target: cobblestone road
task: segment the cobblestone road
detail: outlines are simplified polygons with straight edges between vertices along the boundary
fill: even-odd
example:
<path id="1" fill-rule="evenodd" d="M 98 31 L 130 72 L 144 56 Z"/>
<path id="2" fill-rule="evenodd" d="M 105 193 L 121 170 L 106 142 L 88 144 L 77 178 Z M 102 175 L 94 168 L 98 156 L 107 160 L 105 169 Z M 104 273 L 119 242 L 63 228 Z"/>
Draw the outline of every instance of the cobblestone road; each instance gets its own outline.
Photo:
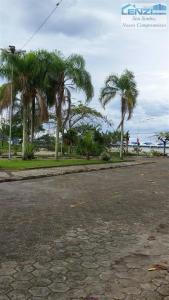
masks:
<path id="1" fill-rule="evenodd" d="M 165 159 L 154 164 L 135 166 L 128 168 L 101 171 L 89 173 L 73 174 L 56 177 L 25 181 L 0 184 L 0 294 L 0 300 L 91 300 L 169 300 L 169 219 L 168 215 L 169 207 L 168 183 L 169 177 L 169 160 Z M 148 271 L 156 264 L 162 266 L 165 270 Z"/>

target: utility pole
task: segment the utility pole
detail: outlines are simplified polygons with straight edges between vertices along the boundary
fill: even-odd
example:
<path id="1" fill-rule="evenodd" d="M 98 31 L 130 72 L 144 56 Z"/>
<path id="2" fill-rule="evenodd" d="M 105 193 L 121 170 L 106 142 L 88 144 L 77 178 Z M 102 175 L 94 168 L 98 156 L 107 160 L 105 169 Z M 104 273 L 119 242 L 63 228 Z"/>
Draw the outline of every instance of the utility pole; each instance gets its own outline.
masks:
<path id="1" fill-rule="evenodd" d="M 11 153 L 12 136 L 12 123 L 13 107 L 13 76 L 14 76 L 13 72 L 14 74 L 13 65 L 11 62 L 11 95 L 9 111 L 9 139 L 8 143 L 9 141 L 8 154 L 8 159 L 10 160 L 12 156 Z M 22 54 L 26 52 L 24 49 L 24 51 L 22 50 L 16 50 L 15 46 L 11 45 L 10 44 L 8 49 L 2 49 L 1 47 L 1 50 L 8 53 L 12 55 L 18 54 Z"/>
<path id="2" fill-rule="evenodd" d="M 11 151 L 12 135 L 12 123 L 13 107 L 13 63 L 11 66 L 11 101 L 9 109 L 9 145 L 8 158 L 10 161 L 11 157 Z M 10 53 L 14 55 L 16 50 L 15 47 L 16 46 L 9 46 Z"/>

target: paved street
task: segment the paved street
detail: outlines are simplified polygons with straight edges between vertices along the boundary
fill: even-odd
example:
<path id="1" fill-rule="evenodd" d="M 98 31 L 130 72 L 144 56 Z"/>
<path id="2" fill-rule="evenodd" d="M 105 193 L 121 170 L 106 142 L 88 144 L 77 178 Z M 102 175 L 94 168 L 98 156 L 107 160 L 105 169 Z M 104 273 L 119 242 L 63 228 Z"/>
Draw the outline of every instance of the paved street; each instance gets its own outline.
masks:
<path id="1" fill-rule="evenodd" d="M 69 174 L 94 171 L 102 170 L 111 169 L 122 167 L 137 165 L 142 164 L 148 164 L 152 162 L 152 160 L 148 159 L 142 159 L 141 157 L 135 161 L 130 160 L 125 162 L 110 163 L 85 165 L 63 166 L 59 167 L 41 168 L 35 169 L 19 170 L 21 171 L 4 170 L 0 168 L 0 183 L 4 182 L 17 181 L 33 179 L 41 178 L 46 177 L 58 176 L 68 174 Z"/>
<path id="2" fill-rule="evenodd" d="M 169 159 L 160 159 L 156 163 L 109 170 L 105 170 L 75 174 L 71 174 L 25 181 L 0 183 L 0 300 L 120 300 L 169 300 L 169 195 L 168 191 L 169 181 Z M 156 270 L 148 271 L 157 264 L 161 266 Z"/>

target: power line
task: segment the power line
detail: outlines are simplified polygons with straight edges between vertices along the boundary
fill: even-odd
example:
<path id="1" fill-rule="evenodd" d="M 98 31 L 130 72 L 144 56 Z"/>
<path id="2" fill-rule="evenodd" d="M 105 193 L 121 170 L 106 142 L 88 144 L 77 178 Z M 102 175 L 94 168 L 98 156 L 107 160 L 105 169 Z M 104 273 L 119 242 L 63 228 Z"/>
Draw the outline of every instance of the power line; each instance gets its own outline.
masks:
<path id="1" fill-rule="evenodd" d="M 28 39 L 24 44 L 22 47 L 23 50 L 28 44 L 35 36 L 47 22 L 54 13 L 59 6 L 63 0 L 59 0 L 61 1 L 57 2 L 54 8 L 50 13 L 44 20 L 36 30 Z"/>

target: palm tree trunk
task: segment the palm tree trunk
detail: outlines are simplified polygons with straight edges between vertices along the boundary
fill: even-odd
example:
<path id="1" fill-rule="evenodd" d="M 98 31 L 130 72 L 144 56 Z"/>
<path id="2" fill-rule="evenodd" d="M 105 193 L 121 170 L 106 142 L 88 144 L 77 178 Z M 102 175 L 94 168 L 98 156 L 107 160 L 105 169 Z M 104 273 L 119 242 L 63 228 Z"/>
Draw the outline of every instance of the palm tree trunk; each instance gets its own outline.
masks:
<path id="1" fill-rule="evenodd" d="M 35 98 L 32 99 L 31 112 L 31 142 L 32 144 L 34 139 L 35 125 Z"/>
<path id="2" fill-rule="evenodd" d="M 61 145 L 60 150 L 60 154 L 62 158 L 63 154 L 63 139 L 62 138 L 61 143 L 60 147 Z"/>
<path id="3" fill-rule="evenodd" d="M 163 153 L 165 157 L 166 153 L 166 142 L 164 142 L 164 153 Z"/>
<path id="4" fill-rule="evenodd" d="M 61 143 L 61 152 L 60 150 L 61 154 L 61 158 L 63 155 L 63 142 L 64 130 L 62 129 Z"/>
<path id="5" fill-rule="evenodd" d="M 68 154 L 71 155 L 71 143 L 68 147 Z"/>
<path id="6" fill-rule="evenodd" d="M 123 155 L 124 141 L 124 121 L 122 118 L 121 129 L 121 137 L 120 152 L 120 159 L 123 159 Z"/>
<path id="7" fill-rule="evenodd" d="M 59 155 L 59 128 L 57 120 L 56 122 L 56 128 L 55 143 L 55 159 L 58 159 Z"/>
<path id="8" fill-rule="evenodd" d="M 26 159 L 26 145 L 28 141 L 28 126 L 27 122 L 28 120 L 27 116 L 28 118 L 27 113 L 27 105 L 23 99 L 23 134 L 22 149 L 22 159 Z"/>
<path id="9" fill-rule="evenodd" d="M 129 143 L 128 138 L 126 141 L 126 153 L 128 156 L 128 149 L 129 145 L 128 147 Z"/>
<path id="10" fill-rule="evenodd" d="M 120 152 L 120 159 L 123 159 L 124 149 L 124 126 L 125 112 L 125 108 L 126 104 L 125 101 L 126 101 L 124 97 L 122 95 L 121 104 L 121 137 Z"/>
<path id="11" fill-rule="evenodd" d="M 87 160 L 90 160 L 90 153 L 88 151 L 86 155 Z"/>

